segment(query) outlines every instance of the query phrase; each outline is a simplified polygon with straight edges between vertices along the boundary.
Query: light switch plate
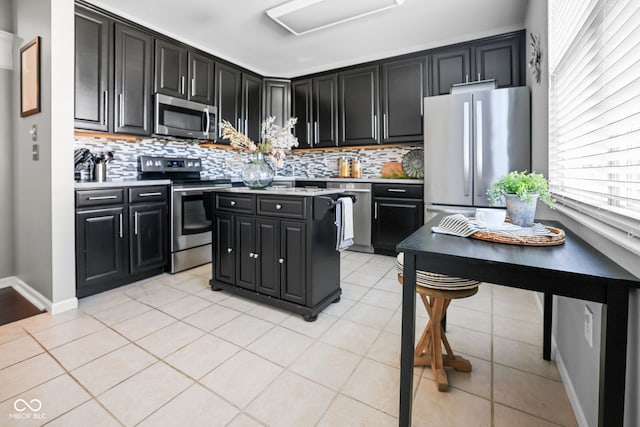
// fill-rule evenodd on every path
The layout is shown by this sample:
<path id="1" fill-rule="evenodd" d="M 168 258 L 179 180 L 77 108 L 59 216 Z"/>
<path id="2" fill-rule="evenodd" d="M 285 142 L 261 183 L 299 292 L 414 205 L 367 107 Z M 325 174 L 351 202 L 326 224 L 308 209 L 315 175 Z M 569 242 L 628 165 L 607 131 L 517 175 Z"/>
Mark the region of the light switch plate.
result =
<path id="1" fill-rule="evenodd" d="M 593 348 L 593 314 L 590 308 L 585 304 L 584 317 L 584 332 L 585 338 L 590 347 Z"/>

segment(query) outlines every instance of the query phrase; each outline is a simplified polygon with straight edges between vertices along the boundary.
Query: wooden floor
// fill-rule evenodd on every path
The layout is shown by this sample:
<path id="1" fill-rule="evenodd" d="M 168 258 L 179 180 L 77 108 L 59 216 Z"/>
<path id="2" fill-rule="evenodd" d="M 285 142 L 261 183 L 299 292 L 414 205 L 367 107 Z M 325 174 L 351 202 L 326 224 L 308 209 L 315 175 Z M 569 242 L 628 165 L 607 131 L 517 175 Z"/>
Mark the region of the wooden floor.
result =
<path id="1" fill-rule="evenodd" d="M 43 312 L 33 305 L 26 299 L 11 287 L 8 287 L 0 289 L 0 325 L 2 325 L 38 314 Z"/>

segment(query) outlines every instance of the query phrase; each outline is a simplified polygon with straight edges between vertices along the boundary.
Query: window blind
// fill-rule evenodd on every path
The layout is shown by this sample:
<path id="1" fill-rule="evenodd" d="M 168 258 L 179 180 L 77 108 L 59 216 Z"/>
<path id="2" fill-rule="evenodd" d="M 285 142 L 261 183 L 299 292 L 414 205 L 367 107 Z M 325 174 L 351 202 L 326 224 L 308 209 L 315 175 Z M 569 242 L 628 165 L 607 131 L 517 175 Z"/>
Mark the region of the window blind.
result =
<path id="1" fill-rule="evenodd" d="M 598 219 L 627 233 L 630 238 L 640 239 L 640 0 L 549 0 L 549 181 L 551 190 L 560 203 Z"/>

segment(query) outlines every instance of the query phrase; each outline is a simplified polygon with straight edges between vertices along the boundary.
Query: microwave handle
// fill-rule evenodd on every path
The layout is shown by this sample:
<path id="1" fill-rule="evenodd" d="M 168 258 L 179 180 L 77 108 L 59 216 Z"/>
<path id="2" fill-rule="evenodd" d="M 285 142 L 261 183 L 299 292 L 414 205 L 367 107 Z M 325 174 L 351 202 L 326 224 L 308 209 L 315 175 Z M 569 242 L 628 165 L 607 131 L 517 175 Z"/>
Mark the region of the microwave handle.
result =
<path id="1" fill-rule="evenodd" d="M 210 115 L 209 112 L 209 107 L 205 108 L 204 113 L 206 120 L 206 122 L 204 132 L 205 137 L 209 138 L 209 132 L 211 121 Z"/>

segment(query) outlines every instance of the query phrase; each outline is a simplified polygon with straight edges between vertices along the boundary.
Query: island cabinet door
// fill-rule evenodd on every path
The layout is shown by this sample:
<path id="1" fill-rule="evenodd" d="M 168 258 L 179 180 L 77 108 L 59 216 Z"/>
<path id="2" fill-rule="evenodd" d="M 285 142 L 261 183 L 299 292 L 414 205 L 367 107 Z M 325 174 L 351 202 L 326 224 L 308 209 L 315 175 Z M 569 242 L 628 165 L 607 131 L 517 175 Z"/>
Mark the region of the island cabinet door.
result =
<path id="1" fill-rule="evenodd" d="M 279 297 L 279 290 L 280 290 L 278 273 L 279 245 L 278 221 L 260 218 L 256 220 L 256 252 L 254 256 L 256 267 L 256 291 L 260 293 L 276 297 Z"/>
<path id="2" fill-rule="evenodd" d="M 235 267 L 236 262 L 235 245 L 233 240 L 234 236 L 234 218 L 232 215 L 218 214 L 215 219 L 215 231 L 213 234 L 216 240 L 214 243 L 214 258 L 213 262 L 215 267 L 215 279 L 227 283 L 235 284 Z"/>
<path id="3" fill-rule="evenodd" d="M 302 222 L 288 221 L 282 221 L 280 224 L 280 257 L 277 262 L 280 268 L 280 296 L 283 300 L 306 305 L 306 260 L 307 256 L 306 245 L 306 224 Z"/>
<path id="4" fill-rule="evenodd" d="M 255 239 L 255 218 L 239 216 L 237 216 L 235 222 L 235 235 L 236 239 L 235 244 L 236 252 L 236 285 L 243 288 L 256 291 L 256 276 Z"/>

